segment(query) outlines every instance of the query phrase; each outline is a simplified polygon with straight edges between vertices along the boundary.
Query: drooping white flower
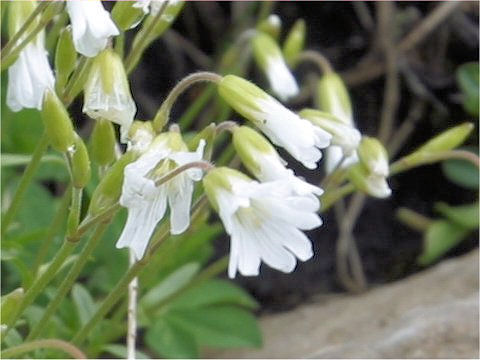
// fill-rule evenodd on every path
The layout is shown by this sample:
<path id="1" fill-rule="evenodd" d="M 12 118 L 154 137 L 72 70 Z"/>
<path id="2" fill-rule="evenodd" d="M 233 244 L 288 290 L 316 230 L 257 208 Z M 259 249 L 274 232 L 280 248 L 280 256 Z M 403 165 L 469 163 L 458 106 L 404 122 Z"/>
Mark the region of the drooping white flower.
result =
<path id="1" fill-rule="evenodd" d="M 93 57 L 106 48 L 109 37 L 119 35 L 119 31 L 110 16 L 109 12 L 105 10 L 100 0 L 74 0 L 65 2 L 72 26 L 73 39 L 76 50 L 81 54 L 88 57 Z"/>
<path id="2" fill-rule="evenodd" d="M 17 59 L 8 69 L 8 83 L 6 101 L 7 105 L 11 110 L 16 112 L 24 108 L 35 108 L 41 110 L 44 94 L 47 89 L 53 89 L 55 80 L 52 70 L 48 61 L 48 54 L 44 46 L 45 38 L 45 32 L 42 30 L 29 42 L 19 54 Z M 11 36 L 18 31 L 26 19 L 34 10 L 37 5 L 33 2 L 12 2 L 9 6 L 9 23 Z M 32 26 L 36 25 L 35 21 Z M 22 38 L 16 45 L 18 45 Z"/>
<path id="3" fill-rule="evenodd" d="M 266 75 L 273 92 L 282 100 L 284 101 L 298 94 L 299 90 L 297 83 L 285 62 L 283 55 L 280 49 L 273 39 L 269 35 L 259 32 L 252 38 L 253 53 L 258 64 L 262 69 Z"/>
<path id="4" fill-rule="evenodd" d="M 131 94 L 129 85 L 122 61 L 116 53 L 110 49 L 106 49 L 95 58 L 90 71 L 85 87 L 83 112 L 87 113 L 91 118 L 95 119 L 102 118 L 121 125 L 121 141 L 126 143 L 128 131 L 132 123 L 137 110 L 136 106 Z"/>
<path id="5" fill-rule="evenodd" d="M 128 209 L 128 217 L 122 233 L 116 245 L 117 248 L 129 247 L 135 255 L 136 259 L 142 259 L 150 238 L 153 233 L 158 222 L 164 217 L 168 203 L 170 211 L 171 234 L 179 234 L 186 230 L 190 223 L 190 212 L 193 190 L 193 182 L 201 179 L 202 171 L 198 169 L 190 169 L 181 173 L 165 183 L 158 186 L 154 185 L 156 180 L 175 168 L 188 163 L 201 160 L 205 144 L 202 140 L 195 152 L 189 152 L 178 133 L 169 132 L 159 135 L 153 142 L 148 149 L 139 159 L 125 167 L 122 194 L 120 198 L 120 204 Z"/>
<path id="6" fill-rule="evenodd" d="M 218 212 L 227 232 L 231 237 L 230 261 L 228 271 L 229 277 L 233 278 L 238 270 L 242 275 L 249 276 L 258 275 L 261 261 L 273 268 L 287 273 L 293 271 L 296 265 L 296 258 L 305 261 L 311 258 L 313 254 L 311 242 L 301 230 L 308 230 L 313 229 L 321 225 L 321 220 L 317 214 L 318 204 L 309 197 L 303 197 L 292 194 L 290 184 L 282 180 L 264 183 L 259 183 L 250 179 L 238 171 L 226 168 L 217 168 L 212 170 L 205 176 L 203 183 L 209 200 Z"/>
<path id="7" fill-rule="evenodd" d="M 322 155 L 320 149 L 325 148 L 330 145 L 331 135 L 309 121 L 302 118 L 285 107 L 275 99 L 253 84 L 243 79 L 233 75 L 227 75 L 218 83 L 219 95 L 233 108 L 256 125 L 273 143 L 284 148 L 296 159 L 309 169 L 315 169 Z"/>
<path id="8" fill-rule="evenodd" d="M 370 173 L 362 164 L 358 163 L 351 166 L 348 170 L 349 178 L 356 188 L 374 197 L 379 198 L 386 198 L 390 196 L 392 192 L 386 180 L 386 177 L 374 173 Z"/>
<path id="9" fill-rule="evenodd" d="M 25 46 L 25 47 L 20 53 L 14 64 L 9 67 L 8 71 L 9 77 L 6 101 L 9 108 L 13 111 L 19 111 L 23 108 L 34 108 L 41 110 L 44 93 L 48 89 L 53 89 L 55 81 L 52 70 L 49 64 L 47 54 L 43 44 L 43 34 L 39 35 L 42 40 L 33 41 Z"/>
<path id="10" fill-rule="evenodd" d="M 291 185 L 293 191 L 296 195 L 305 196 L 311 196 L 316 202 L 323 191 L 321 188 L 308 183 L 302 179 L 296 176 L 293 170 L 286 168 L 286 164 L 266 138 L 254 130 L 246 126 L 241 126 L 233 128 L 233 143 L 237 154 L 241 159 L 243 164 L 256 178 L 262 182 L 266 182 L 280 180 L 284 180 Z"/>

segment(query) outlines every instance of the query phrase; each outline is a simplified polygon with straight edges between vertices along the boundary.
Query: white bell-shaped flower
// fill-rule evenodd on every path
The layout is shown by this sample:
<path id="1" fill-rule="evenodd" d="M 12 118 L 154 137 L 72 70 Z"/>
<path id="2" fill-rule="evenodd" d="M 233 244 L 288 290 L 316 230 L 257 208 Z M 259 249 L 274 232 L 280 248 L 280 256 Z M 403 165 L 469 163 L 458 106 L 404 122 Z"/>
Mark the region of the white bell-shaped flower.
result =
<path id="1" fill-rule="evenodd" d="M 93 57 L 106 48 L 108 40 L 111 36 L 119 35 L 119 31 L 110 16 L 109 12 L 105 10 L 100 0 L 73 0 L 66 2 L 67 10 L 71 21 L 74 45 L 76 50 L 81 54 L 88 57 Z"/>
<path id="2" fill-rule="evenodd" d="M 151 236 L 160 220 L 164 217 L 168 203 L 170 210 L 170 233 L 179 234 L 185 231 L 190 223 L 190 210 L 194 186 L 193 182 L 201 179 L 203 172 L 199 169 L 190 169 L 181 173 L 165 183 L 156 186 L 155 181 L 170 171 L 179 166 L 202 159 L 205 143 L 203 139 L 195 152 L 189 152 L 178 133 L 171 132 L 159 135 L 152 143 L 148 149 L 139 159 L 125 167 L 124 174 L 124 180 L 120 200 L 120 204 L 128 209 L 128 217 L 122 233 L 116 245 L 117 248 L 129 247 L 133 252 L 137 260 L 143 257 Z"/>
<path id="3" fill-rule="evenodd" d="M 330 134 L 294 113 L 285 107 L 275 99 L 250 82 L 234 75 L 227 75 L 218 83 L 219 94 L 228 104 L 246 118 L 253 122 L 273 143 L 286 149 L 292 156 L 303 164 L 306 168 L 315 169 L 322 156 L 320 149 L 328 147 L 331 139 Z"/>
<path id="4" fill-rule="evenodd" d="M 137 109 L 134 101 L 132 97 L 128 81 L 122 61 L 116 53 L 110 49 L 106 49 L 95 58 L 90 71 L 85 87 L 83 112 L 94 119 L 102 118 L 121 125 L 121 141 L 126 143 L 128 131 L 134 119 Z"/>
<path id="5" fill-rule="evenodd" d="M 289 182 L 283 180 L 264 183 L 259 183 L 250 179 L 238 171 L 227 168 L 217 168 L 212 170 L 205 176 L 203 183 L 209 200 L 218 212 L 227 232 L 231 237 L 230 261 L 228 271 L 229 277 L 234 278 L 237 270 L 243 275 L 249 276 L 258 275 L 261 261 L 273 268 L 288 273 L 294 270 L 297 258 L 304 262 L 313 256 L 312 243 L 301 230 L 311 230 L 321 225 L 321 220 L 317 214 L 318 204 L 309 197 L 293 195 Z"/>

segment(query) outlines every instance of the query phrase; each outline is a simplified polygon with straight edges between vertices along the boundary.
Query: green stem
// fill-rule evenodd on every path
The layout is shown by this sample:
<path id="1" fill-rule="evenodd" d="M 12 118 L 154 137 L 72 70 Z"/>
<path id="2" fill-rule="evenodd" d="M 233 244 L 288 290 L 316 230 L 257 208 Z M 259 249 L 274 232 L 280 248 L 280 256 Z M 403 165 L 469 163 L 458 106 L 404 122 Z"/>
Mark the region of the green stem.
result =
<path id="1" fill-rule="evenodd" d="M 324 193 L 320 198 L 321 202 L 321 207 L 320 212 L 323 213 L 328 210 L 331 206 L 344 197 L 351 193 L 355 191 L 354 184 L 349 183 L 336 189 L 329 190 Z"/>
<path id="2" fill-rule="evenodd" d="M 77 348 L 71 344 L 62 340 L 56 339 L 45 339 L 43 340 L 39 340 L 26 343 L 1 351 L 0 355 L 2 359 L 11 358 L 18 358 L 19 355 L 33 351 L 39 349 L 45 348 L 49 348 L 61 350 L 66 353 L 77 359 L 86 359 L 86 355 L 81 351 Z"/>
<path id="3" fill-rule="evenodd" d="M 122 207 L 117 203 L 108 208 L 97 215 L 92 217 L 86 216 L 78 228 L 75 233 L 67 239 L 71 242 L 77 242 L 85 232 L 89 230 L 93 226 L 100 222 L 114 216 L 113 215 Z"/>
<path id="4" fill-rule="evenodd" d="M 320 70 L 321 72 L 325 74 L 327 73 L 331 73 L 333 70 L 332 66 L 330 62 L 324 55 L 317 51 L 311 50 L 306 50 L 299 54 L 298 58 L 298 62 L 311 62 L 315 64 Z"/>
<path id="5" fill-rule="evenodd" d="M 65 218 L 65 214 L 67 213 L 71 195 L 71 187 L 68 187 L 65 191 L 62 197 L 61 202 L 56 213 L 54 218 L 50 226 L 43 242 L 38 251 L 34 262 L 33 269 L 33 273 L 35 274 L 40 266 L 43 262 L 48 252 L 48 250 L 51 246 L 56 235 Z"/>
<path id="6" fill-rule="evenodd" d="M 72 192 L 72 201 L 68 218 L 67 225 L 67 236 L 69 237 L 73 235 L 76 231 L 78 227 L 80 219 L 81 208 L 82 200 L 83 189 L 79 188 L 73 187 Z"/>
<path id="7" fill-rule="evenodd" d="M 25 21 L 25 22 L 22 26 L 12 37 L 4 47 L 1 52 L 1 56 L 2 62 L 5 62 L 4 58 L 6 57 L 11 50 L 20 39 L 27 30 L 36 17 L 50 4 L 46 1 L 40 3 Z"/>
<path id="8" fill-rule="evenodd" d="M 142 38 L 137 42 L 136 42 L 134 46 L 130 51 L 126 59 L 125 60 L 124 64 L 127 74 L 130 74 L 138 60 L 141 56 L 148 45 L 148 41 L 156 26 L 158 21 L 160 21 L 163 14 L 168 4 L 168 1 L 164 1 L 160 9 L 144 32 Z"/>
<path id="9" fill-rule="evenodd" d="M 123 32 L 121 32 L 119 36 L 116 37 L 115 42 L 115 52 L 120 56 L 118 57 L 123 58 L 124 54 L 125 44 L 125 33 Z"/>
<path id="10" fill-rule="evenodd" d="M 40 139 L 32 155 L 32 159 L 25 169 L 11 203 L 7 211 L 3 217 L 1 225 L 1 237 L 3 238 L 11 222 L 14 218 L 19 208 L 28 187 L 33 179 L 34 175 L 41 163 L 42 157 L 48 148 L 49 140 L 45 132 Z"/>
<path id="11" fill-rule="evenodd" d="M 12 320 L 6 325 L 8 326 L 7 330 L 14 326 L 16 321 L 27 307 L 33 303 L 36 298 L 46 286 L 50 282 L 66 259 L 73 251 L 75 249 L 76 243 L 68 241 L 64 241 L 64 242 L 52 261 L 49 265 L 45 272 L 41 274 L 27 291 L 23 300 L 16 314 L 12 316 Z"/>
<path id="12" fill-rule="evenodd" d="M 61 283 L 55 296 L 49 303 L 42 317 L 31 331 L 26 340 L 27 341 L 37 338 L 41 333 L 46 325 L 47 325 L 50 318 L 54 313 L 65 297 L 89 259 L 91 254 L 98 244 L 102 237 L 109 223 L 101 223 L 92 236 L 85 245 L 73 267 L 71 268 L 66 277 Z"/>
<path id="13" fill-rule="evenodd" d="M 55 49 L 56 42 L 58 39 L 60 31 L 66 26 L 68 19 L 68 15 L 66 12 L 62 12 L 58 17 L 58 18 L 52 26 L 50 30 L 48 32 L 47 37 L 45 43 L 46 43 L 46 47 L 49 52 L 53 52 Z"/>
<path id="14" fill-rule="evenodd" d="M 91 58 L 87 58 L 82 56 L 79 61 L 76 69 L 70 79 L 63 93 L 62 97 L 64 104 L 68 106 L 72 102 L 74 98 L 77 94 L 76 93 L 81 86 L 79 82 L 83 80 L 85 73 L 89 66 L 91 62 Z"/>

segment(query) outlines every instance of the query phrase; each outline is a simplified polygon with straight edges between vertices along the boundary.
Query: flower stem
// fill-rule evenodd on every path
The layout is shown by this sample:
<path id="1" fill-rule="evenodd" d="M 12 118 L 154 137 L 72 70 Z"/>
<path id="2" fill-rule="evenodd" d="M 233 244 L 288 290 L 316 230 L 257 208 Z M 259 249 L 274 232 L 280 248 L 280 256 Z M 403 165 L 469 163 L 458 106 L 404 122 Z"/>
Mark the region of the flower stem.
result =
<path id="1" fill-rule="evenodd" d="M 354 185 L 348 182 L 347 184 L 336 189 L 326 191 L 321 197 L 321 202 L 322 206 L 319 212 L 323 213 L 329 209 L 332 205 L 347 195 L 355 191 Z"/>
<path id="2" fill-rule="evenodd" d="M 7 324 L 7 331 L 14 325 L 16 321 L 26 308 L 33 303 L 36 298 L 46 286 L 50 282 L 66 259 L 73 251 L 77 244 L 69 241 L 64 241 L 60 249 L 57 253 L 52 261 L 49 265 L 47 269 L 41 274 L 27 291 L 23 300 L 18 309 L 16 314 L 12 316 L 12 320 Z"/>
<path id="3" fill-rule="evenodd" d="M 5 359 L 8 358 L 19 358 L 19 355 L 33 351 L 39 349 L 46 348 L 59 349 L 77 359 L 86 359 L 86 356 L 83 352 L 73 345 L 69 343 L 62 340 L 56 339 L 44 339 L 26 343 L 4 350 L 0 354 L 1 358 Z"/>
<path id="4" fill-rule="evenodd" d="M 138 277 L 134 277 L 128 286 L 128 314 L 127 349 L 127 359 L 135 359 L 136 349 L 137 325 L 137 306 L 138 284 Z M 131 268 L 134 265 L 136 261 L 134 253 L 130 248 L 129 255 L 129 263 Z"/>
<path id="5" fill-rule="evenodd" d="M 48 148 L 49 140 L 45 132 L 40 139 L 34 151 L 30 162 L 25 169 L 11 203 L 1 222 L 1 237 L 3 238 L 11 222 L 14 218 L 19 208 L 28 187 L 33 179 L 34 175 L 41 163 L 42 157 Z"/>
<path id="6" fill-rule="evenodd" d="M 72 189 L 72 200 L 69 214 L 67 222 L 67 236 L 69 237 L 75 233 L 78 227 L 80 219 L 81 208 L 82 200 L 83 189 L 74 187 Z"/>
<path id="7" fill-rule="evenodd" d="M 333 69 L 330 62 L 324 55 L 317 51 L 311 50 L 306 50 L 301 53 L 300 53 L 298 58 L 298 62 L 312 62 L 324 73 L 330 73 L 334 70 Z"/>
<path id="8" fill-rule="evenodd" d="M 68 106 L 72 102 L 74 98 L 77 94 L 76 93 L 81 84 L 80 83 L 85 77 L 85 73 L 89 66 L 91 62 L 91 58 L 87 58 L 82 56 L 79 61 L 76 69 L 70 79 L 63 93 L 62 97 L 64 104 Z"/>
<path id="9" fill-rule="evenodd" d="M 38 4 L 38 5 L 30 15 L 25 21 L 21 28 L 15 33 L 4 47 L 1 52 L 1 59 L 3 63 L 5 58 L 27 30 L 36 17 L 49 5 L 49 2 L 45 1 Z"/>
<path id="10" fill-rule="evenodd" d="M 71 187 L 68 187 L 65 191 L 62 197 L 61 202 L 56 213 L 54 218 L 42 243 L 42 244 L 37 252 L 33 267 L 33 273 L 35 274 L 40 266 L 43 262 L 50 246 L 51 246 L 55 236 L 59 230 L 60 226 L 61 226 L 67 212 L 70 201 L 71 195 Z"/>
<path id="11" fill-rule="evenodd" d="M 210 163 L 206 161 L 195 161 L 197 162 L 193 162 L 185 164 L 176 168 L 168 173 L 167 174 L 156 181 L 155 180 L 155 184 L 157 187 L 167 182 L 184 171 L 189 170 L 187 169 L 198 168 L 207 171 L 213 168 L 214 166 Z"/>
<path id="12" fill-rule="evenodd" d="M 108 225 L 108 222 L 102 222 L 97 228 L 92 236 L 85 245 L 73 267 L 70 270 L 65 278 L 60 285 L 54 298 L 49 303 L 42 317 L 31 331 L 26 340 L 28 341 L 37 338 L 41 333 L 46 325 L 47 325 L 50 318 L 58 307 L 78 277 L 81 271 L 89 259 L 91 254 L 98 244 Z"/>

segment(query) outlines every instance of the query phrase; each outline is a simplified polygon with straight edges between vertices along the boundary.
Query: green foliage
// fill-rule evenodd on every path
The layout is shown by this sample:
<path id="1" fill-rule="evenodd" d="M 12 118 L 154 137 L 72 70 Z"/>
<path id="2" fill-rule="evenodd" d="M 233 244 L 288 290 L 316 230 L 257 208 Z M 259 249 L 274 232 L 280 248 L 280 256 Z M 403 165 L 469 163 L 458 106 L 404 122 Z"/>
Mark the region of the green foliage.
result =
<path id="1" fill-rule="evenodd" d="M 479 188 L 479 173 L 478 168 L 471 163 L 465 160 L 451 159 L 453 160 L 447 160 L 442 163 L 442 169 L 445 176 L 452 182 L 457 185 L 467 189 L 475 190 Z M 476 148 L 476 152 L 478 155 L 478 148 Z"/>
<path id="2" fill-rule="evenodd" d="M 471 115 L 478 117 L 479 115 L 479 91 L 480 85 L 479 62 L 472 62 L 470 63 L 466 63 L 462 65 L 457 69 L 456 76 L 457 82 L 462 92 L 463 96 L 463 103 L 465 111 Z"/>

